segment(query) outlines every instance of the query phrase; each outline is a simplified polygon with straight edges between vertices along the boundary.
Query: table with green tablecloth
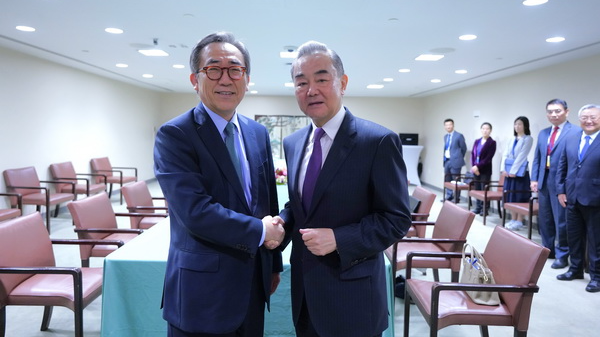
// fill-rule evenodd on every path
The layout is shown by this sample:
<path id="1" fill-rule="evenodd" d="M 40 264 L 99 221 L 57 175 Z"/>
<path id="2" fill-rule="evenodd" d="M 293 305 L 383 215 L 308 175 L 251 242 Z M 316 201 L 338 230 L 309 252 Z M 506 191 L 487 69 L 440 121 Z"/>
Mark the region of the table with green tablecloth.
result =
<path id="1" fill-rule="evenodd" d="M 169 242 L 169 225 L 168 217 L 105 258 L 104 267 L 104 277 L 102 305 L 101 336 L 106 337 L 138 336 L 143 337 L 166 337 L 167 323 L 162 318 L 162 313 L 160 308 Z M 265 336 L 295 336 L 291 315 L 290 284 L 290 272 L 288 247 L 284 253 L 284 270 L 281 274 L 281 282 L 276 292 L 271 298 L 271 312 L 265 312 Z M 388 330 L 384 332 L 383 336 L 394 336 L 393 315 L 393 289 L 388 286 L 389 310 L 390 314 Z M 386 279 L 390 280 L 389 273 Z M 388 267 L 388 273 L 392 270 Z"/>

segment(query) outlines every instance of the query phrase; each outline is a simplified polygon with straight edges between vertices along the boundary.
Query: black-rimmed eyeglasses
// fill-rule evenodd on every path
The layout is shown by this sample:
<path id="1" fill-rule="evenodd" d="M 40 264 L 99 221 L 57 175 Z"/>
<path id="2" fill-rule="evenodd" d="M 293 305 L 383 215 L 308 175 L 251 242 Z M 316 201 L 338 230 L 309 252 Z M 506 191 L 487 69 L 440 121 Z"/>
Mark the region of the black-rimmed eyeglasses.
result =
<path id="1" fill-rule="evenodd" d="M 205 73 L 208 78 L 212 80 L 219 80 L 223 77 L 224 70 L 227 70 L 228 76 L 233 80 L 238 80 L 242 79 L 246 71 L 246 67 L 236 66 L 225 67 L 211 66 L 207 66 L 198 71 L 198 73 L 202 72 Z"/>

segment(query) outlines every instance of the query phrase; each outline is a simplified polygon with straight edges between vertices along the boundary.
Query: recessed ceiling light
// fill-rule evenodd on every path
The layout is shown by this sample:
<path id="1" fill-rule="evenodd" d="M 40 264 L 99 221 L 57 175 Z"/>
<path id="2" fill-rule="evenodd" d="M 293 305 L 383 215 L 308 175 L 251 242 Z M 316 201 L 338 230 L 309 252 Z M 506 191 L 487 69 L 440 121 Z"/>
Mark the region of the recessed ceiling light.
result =
<path id="1" fill-rule="evenodd" d="M 554 43 L 561 42 L 565 41 L 565 39 L 566 38 L 562 37 L 556 36 L 558 37 L 553 37 L 546 39 L 546 42 Z"/>
<path id="2" fill-rule="evenodd" d="M 401 73 L 408 73 L 412 70 L 405 68 L 397 70 Z"/>
<path id="3" fill-rule="evenodd" d="M 524 0 L 522 3 L 523 5 L 528 6 L 535 6 L 543 4 L 547 2 L 549 0 Z"/>
<path id="4" fill-rule="evenodd" d="M 445 57 L 443 56 L 445 55 L 431 54 L 422 54 L 415 58 L 415 60 L 420 61 L 437 61 Z"/>
<path id="5" fill-rule="evenodd" d="M 174 64 L 172 67 L 176 69 L 184 69 L 185 67 L 184 65 L 178 64 Z"/>
<path id="6" fill-rule="evenodd" d="M 442 81 L 439 79 L 433 79 L 432 78 L 431 83 L 439 83 Z"/>
<path id="7" fill-rule="evenodd" d="M 381 89 L 385 86 L 381 84 L 369 84 L 368 86 L 367 84 L 367 89 Z"/>
<path id="8" fill-rule="evenodd" d="M 113 34 L 122 34 L 123 32 L 123 30 L 118 28 L 107 28 L 106 27 L 105 32 Z"/>
<path id="9" fill-rule="evenodd" d="M 143 74 L 142 77 L 147 78 L 152 78 L 155 77 L 151 74 Z"/>
<path id="10" fill-rule="evenodd" d="M 137 51 L 146 56 L 153 56 L 151 57 L 160 56 L 169 56 L 169 54 L 162 50 L 158 49 L 141 49 Z"/>
<path id="11" fill-rule="evenodd" d="M 128 66 L 127 64 L 121 63 L 117 63 L 115 66 L 119 68 L 127 68 Z"/>
<path id="12" fill-rule="evenodd" d="M 459 36 L 459 39 L 462 40 L 466 41 L 473 40 L 477 39 L 477 36 L 472 34 L 467 34 Z"/>
<path id="13" fill-rule="evenodd" d="M 286 82 L 285 84 L 284 82 L 284 86 L 289 88 L 293 88 L 294 87 L 294 83 L 290 82 Z"/>
<path id="14" fill-rule="evenodd" d="M 26 26 L 16 26 L 15 28 L 20 31 L 27 32 L 34 32 L 36 29 L 32 27 Z"/>
<path id="15" fill-rule="evenodd" d="M 250 82 L 249 81 L 248 86 L 253 86 L 256 84 L 254 82 Z"/>
<path id="16" fill-rule="evenodd" d="M 386 82 L 392 82 L 395 80 L 392 78 L 384 78 L 383 81 Z"/>
<path id="17" fill-rule="evenodd" d="M 461 69 L 460 70 L 456 70 L 455 73 L 458 74 L 466 74 L 467 72 L 467 70 Z"/>
<path id="18" fill-rule="evenodd" d="M 250 91 L 250 94 L 256 94 L 259 92 L 257 90 L 254 90 Z"/>
<path id="19" fill-rule="evenodd" d="M 299 52 L 293 51 L 284 51 L 280 52 L 280 58 L 294 59 L 297 57 L 298 53 Z"/>

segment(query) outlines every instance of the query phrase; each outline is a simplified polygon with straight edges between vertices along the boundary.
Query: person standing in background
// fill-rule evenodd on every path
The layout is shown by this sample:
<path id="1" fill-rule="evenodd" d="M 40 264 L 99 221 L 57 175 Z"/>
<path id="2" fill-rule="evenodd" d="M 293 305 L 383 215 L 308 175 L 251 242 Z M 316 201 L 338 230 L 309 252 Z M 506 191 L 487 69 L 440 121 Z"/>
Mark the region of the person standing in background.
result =
<path id="1" fill-rule="evenodd" d="M 528 161 L 527 157 L 533 145 L 533 138 L 531 137 L 530 126 L 528 118 L 524 116 L 518 116 L 514 122 L 514 139 L 507 143 L 507 147 L 504 153 L 501 165 L 503 171 L 506 175 L 504 183 L 504 191 L 521 191 L 507 194 L 505 202 L 528 202 L 531 196 L 530 187 L 530 177 L 528 167 Z M 523 215 L 512 212 L 511 216 L 511 220 L 505 227 L 512 230 L 518 230 L 523 227 Z"/>
<path id="2" fill-rule="evenodd" d="M 253 120 L 237 113 L 236 109 L 247 91 L 250 71 L 250 57 L 246 47 L 231 34 L 219 32 L 207 36 L 196 45 L 190 57 L 190 81 L 200 98 L 200 104 L 161 126 L 156 136 L 154 152 L 155 174 L 169 205 L 170 241 L 163 296 L 163 318 L 168 321 L 168 337 L 254 337 L 263 335 L 265 306 L 279 283 L 279 272 L 283 269 L 281 252 L 272 250 L 284 239 L 284 228 L 274 223 L 271 216 L 279 213 L 274 169 L 269 137 L 266 128 Z"/>
<path id="3" fill-rule="evenodd" d="M 465 164 L 465 156 L 467 148 L 464 136 L 460 133 L 454 130 L 454 123 L 453 119 L 449 118 L 444 121 L 444 127 L 448 134 L 444 138 L 444 154 L 443 158 L 444 174 L 444 181 L 449 182 L 453 180 L 458 180 L 462 168 Z M 445 199 L 451 201 L 456 197 L 457 198 L 456 202 L 460 202 L 460 191 L 457 192 L 458 196 L 454 196 L 452 190 L 447 189 Z"/>
<path id="4" fill-rule="evenodd" d="M 285 222 L 286 243 L 292 241 L 291 264 L 292 315 L 297 337 L 379 337 L 388 326 L 386 275 L 383 251 L 406 234 L 411 224 L 406 168 L 402 156 L 401 142 L 397 134 L 378 124 L 353 116 L 342 100 L 348 81 L 340 56 L 325 45 L 314 41 L 310 41 L 299 47 L 297 57 L 293 62 L 291 71 L 298 105 L 305 115 L 311 118 L 312 124 L 284 138 L 284 148 L 289 176 L 288 187 L 290 200 L 278 218 Z"/>
<path id="5" fill-rule="evenodd" d="M 538 226 L 542 241 L 542 245 L 551 250 L 550 257 L 555 259 L 550 268 L 558 269 L 567 267 L 569 254 L 567 236 L 566 209 L 561 206 L 557 198 L 556 181 L 556 176 L 558 164 L 561 154 L 564 150 L 565 139 L 573 132 L 582 131 L 579 127 L 571 124 L 567 119 L 569 112 L 567 102 L 561 99 L 552 99 L 546 105 L 546 117 L 552 126 L 541 130 L 538 136 L 532 168 L 531 177 L 531 191 L 538 193 L 539 212 L 538 217 Z"/>
<path id="6" fill-rule="evenodd" d="M 471 171 L 474 175 L 475 185 L 475 189 L 479 190 L 483 190 L 485 183 L 491 181 L 492 171 L 492 160 L 496 152 L 496 143 L 490 135 L 492 131 L 492 124 L 485 122 L 480 126 L 482 137 L 474 141 L 474 143 L 471 155 Z M 489 204 L 483 205 L 483 201 L 477 199 L 476 203 L 476 207 L 473 213 L 482 215 L 489 209 Z"/>
<path id="7" fill-rule="evenodd" d="M 582 107 L 578 114 L 582 131 L 572 132 L 566 140 L 565 149 L 562 153 L 558 166 L 556 180 L 559 201 L 562 206 L 567 208 L 567 237 L 571 261 L 571 265 L 566 273 L 557 275 L 558 280 L 569 281 L 575 279 L 583 279 L 586 250 L 587 250 L 590 281 L 584 290 L 592 293 L 600 292 L 600 140 L 598 136 L 600 132 L 600 105 L 590 104 Z"/>

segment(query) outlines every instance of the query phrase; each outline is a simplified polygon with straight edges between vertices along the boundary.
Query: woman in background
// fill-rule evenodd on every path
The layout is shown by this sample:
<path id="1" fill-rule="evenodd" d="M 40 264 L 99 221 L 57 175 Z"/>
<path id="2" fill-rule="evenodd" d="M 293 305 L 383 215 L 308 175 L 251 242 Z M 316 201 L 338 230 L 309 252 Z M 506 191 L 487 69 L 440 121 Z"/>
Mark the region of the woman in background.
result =
<path id="1" fill-rule="evenodd" d="M 504 153 L 501 166 L 506 175 L 504 185 L 504 190 L 523 191 L 518 193 L 509 193 L 506 197 L 505 202 L 528 202 L 531 196 L 530 187 L 530 178 L 527 158 L 533 143 L 533 139 L 530 135 L 529 121 L 527 117 L 519 116 L 514 120 L 514 139 L 508 142 L 507 147 Z M 512 212 L 511 216 L 511 220 L 505 227 L 512 230 L 518 230 L 523 227 L 523 216 Z"/>
<path id="2" fill-rule="evenodd" d="M 471 171 L 474 175 L 475 187 L 476 190 L 482 190 L 486 184 L 490 184 L 492 173 L 492 159 L 496 152 L 496 143 L 490 136 L 492 129 L 492 124 L 485 122 L 480 126 L 482 137 L 476 140 L 475 141 L 472 149 L 471 158 Z M 473 213 L 482 215 L 489 208 L 489 204 L 485 205 L 485 210 L 483 208 L 483 201 L 477 200 L 475 209 Z"/>

